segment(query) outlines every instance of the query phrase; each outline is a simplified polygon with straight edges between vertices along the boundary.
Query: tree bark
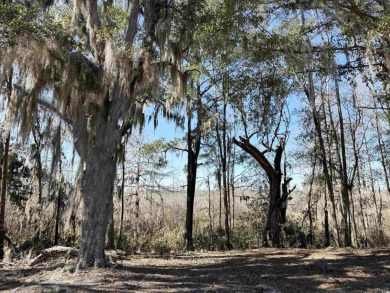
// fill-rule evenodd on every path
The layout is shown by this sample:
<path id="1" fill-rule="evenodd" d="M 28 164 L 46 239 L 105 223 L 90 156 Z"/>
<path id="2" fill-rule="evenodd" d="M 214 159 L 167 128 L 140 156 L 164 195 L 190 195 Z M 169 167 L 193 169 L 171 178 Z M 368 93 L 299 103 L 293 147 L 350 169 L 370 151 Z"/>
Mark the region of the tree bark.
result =
<path id="1" fill-rule="evenodd" d="M 328 208 L 327 199 L 326 189 L 325 187 L 324 198 L 325 203 L 324 206 L 324 235 L 325 233 L 324 241 L 324 245 L 325 247 L 329 247 L 330 245 L 330 239 L 329 222 Z"/>
<path id="2" fill-rule="evenodd" d="M 115 85 L 111 93 L 111 97 L 106 97 L 104 109 L 97 113 L 94 122 L 96 126 L 93 131 L 88 130 L 88 119 L 84 116 L 75 121 L 73 128 L 73 132 L 75 139 L 75 147 L 85 165 L 82 182 L 84 197 L 83 195 L 84 203 L 83 218 L 81 228 L 81 241 L 78 262 L 78 267 L 86 267 L 90 266 L 101 267 L 107 265 L 104 252 L 105 246 L 106 233 L 113 209 L 113 192 L 116 173 L 116 156 L 117 148 L 120 144 L 122 135 L 118 126 L 118 122 L 122 115 L 130 108 L 131 102 L 127 99 L 120 98 L 120 89 L 118 84 Z"/>
<path id="3" fill-rule="evenodd" d="M 57 203 L 55 219 L 55 226 L 54 245 L 58 245 L 59 239 L 59 226 L 61 215 L 61 205 L 62 201 L 63 185 L 63 178 L 61 178 L 59 183 L 57 199 Z M 59 171 L 61 174 L 61 161 Z"/>
<path id="4" fill-rule="evenodd" d="M 140 189 L 141 169 L 141 159 L 140 155 L 138 155 L 137 162 L 135 182 L 135 205 L 134 209 L 135 223 L 136 226 L 134 230 L 134 238 L 137 240 L 140 234 L 140 222 L 139 218 L 140 214 Z"/>
<path id="5" fill-rule="evenodd" d="M 6 230 L 5 229 L 5 208 L 6 200 L 7 182 L 8 166 L 8 162 L 10 143 L 10 130 L 8 129 L 6 133 L 6 136 L 4 144 L 4 150 L 2 158 L 3 163 L 2 166 L 1 175 L 0 182 L 1 180 L 0 207 L 0 260 L 3 260 L 4 256 L 4 243 Z"/>
<path id="6" fill-rule="evenodd" d="M 200 150 L 201 138 L 201 129 L 202 123 L 201 110 L 202 112 L 201 105 L 200 86 L 198 86 L 197 91 L 198 92 L 197 99 L 196 109 L 197 113 L 197 123 L 194 135 L 192 132 L 191 124 L 193 115 L 193 110 L 191 107 L 191 101 L 189 98 L 187 101 L 187 131 L 188 129 L 187 138 L 187 149 L 188 153 L 187 164 L 187 201 L 186 212 L 185 233 L 184 237 L 185 243 L 185 248 L 187 251 L 191 251 L 194 249 L 193 240 L 193 226 L 194 204 L 195 195 L 196 187 L 196 180 L 198 164 L 198 158 Z"/>
<path id="7" fill-rule="evenodd" d="M 10 125 L 7 126 L 4 133 L 5 137 L 2 158 L 2 168 L 0 171 L 0 231 L 0 261 L 2 261 L 4 257 L 4 240 L 6 239 L 5 220 L 5 211 L 7 188 L 8 162 L 9 156 L 10 142 L 11 134 Z M 8 77 L 7 87 L 8 93 L 8 98 L 12 97 L 12 89 L 13 71 L 12 69 Z"/>
<path id="8" fill-rule="evenodd" d="M 35 159 L 37 166 L 36 174 L 38 182 L 38 204 L 41 205 L 42 201 L 42 193 L 43 189 L 42 182 L 43 171 L 41 154 L 42 148 L 42 134 L 40 128 L 40 120 L 38 114 L 36 118 L 36 123 L 32 129 L 32 132 L 35 145 Z"/>
<path id="9" fill-rule="evenodd" d="M 81 244 L 78 262 L 81 267 L 88 266 L 94 266 L 99 267 L 106 266 L 105 254 L 104 253 L 106 232 L 113 206 L 112 193 L 115 175 L 115 162 L 109 152 L 102 150 L 101 152 L 96 150 L 89 153 L 86 162 L 86 166 L 85 175 L 83 183 L 84 187 L 84 208 L 82 225 Z"/>
<path id="10" fill-rule="evenodd" d="M 126 144 L 125 142 L 122 146 L 123 150 L 122 167 L 122 173 L 121 188 L 120 192 L 121 200 L 121 209 L 120 218 L 119 237 L 119 242 L 121 246 L 122 244 L 123 231 L 124 213 L 124 207 L 125 203 L 124 199 L 125 193 L 125 171 L 126 151 Z"/>
<path id="11" fill-rule="evenodd" d="M 213 222 L 212 218 L 211 203 L 211 190 L 210 181 L 210 177 L 208 176 L 206 180 L 206 182 L 208 189 L 208 209 L 209 223 L 210 235 L 212 235 L 213 231 Z"/>
<path id="12" fill-rule="evenodd" d="M 218 181 L 219 199 L 219 230 L 223 229 L 222 228 L 222 183 L 221 183 L 222 181 L 220 168 L 219 168 L 216 173 L 217 181 Z M 218 132 L 218 125 L 216 128 Z"/>
<path id="13" fill-rule="evenodd" d="M 310 186 L 308 196 L 308 212 L 307 210 L 309 221 L 309 229 L 310 245 L 313 245 L 313 225 L 312 206 L 312 202 L 313 186 L 315 177 L 316 163 L 317 161 L 315 156 L 312 156 L 312 172 L 310 180 Z"/>
<path id="14" fill-rule="evenodd" d="M 282 194 L 281 191 L 282 176 L 281 167 L 281 161 L 284 147 L 281 143 L 275 152 L 274 165 L 273 167 L 264 154 L 251 144 L 248 139 L 241 137 L 239 142 L 234 137 L 233 142 L 234 143 L 254 158 L 266 173 L 269 181 L 269 206 L 266 227 L 264 234 L 264 241 L 266 246 L 276 247 L 280 247 L 281 243 L 282 210 L 287 200 L 288 194 Z"/>
<path id="15" fill-rule="evenodd" d="M 109 226 L 108 228 L 107 239 L 107 243 L 106 248 L 109 249 L 115 249 L 115 235 L 114 220 L 113 213 L 112 213 Z"/>

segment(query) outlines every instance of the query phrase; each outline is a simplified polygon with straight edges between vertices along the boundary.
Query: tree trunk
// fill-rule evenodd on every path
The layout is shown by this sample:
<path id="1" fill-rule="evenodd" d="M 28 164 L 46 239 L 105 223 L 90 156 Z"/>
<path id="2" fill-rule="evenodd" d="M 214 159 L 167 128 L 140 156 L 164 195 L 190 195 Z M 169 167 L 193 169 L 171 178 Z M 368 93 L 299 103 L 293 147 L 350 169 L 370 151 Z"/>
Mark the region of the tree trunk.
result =
<path id="1" fill-rule="evenodd" d="M 187 102 L 187 118 L 188 116 L 187 127 L 188 132 L 187 135 L 187 148 L 188 152 L 187 169 L 187 201 L 186 212 L 185 233 L 184 237 L 185 243 L 185 247 L 187 251 L 191 251 L 194 249 L 193 242 L 193 225 L 194 203 L 196 187 L 197 172 L 198 164 L 198 158 L 200 150 L 201 136 L 201 130 L 202 118 L 200 113 L 202 112 L 201 106 L 200 85 L 197 89 L 198 92 L 196 109 L 197 113 L 197 125 L 195 130 L 195 134 L 192 133 L 191 123 L 193 110 L 191 108 L 191 103 L 190 98 Z"/>
<path id="2" fill-rule="evenodd" d="M 90 148 L 86 163 L 86 168 L 83 181 L 84 191 L 84 206 L 82 226 L 81 243 L 78 263 L 82 266 L 95 266 L 100 267 L 106 265 L 105 254 L 104 254 L 106 231 L 112 211 L 113 206 L 112 193 L 115 175 L 115 162 L 112 157 L 112 154 L 103 154 L 104 150 L 100 151 Z"/>
<path id="3" fill-rule="evenodd" d="M 219 230 L 223 229 L 222 228 L 222 183 L 221 183 L 222 181 L 220 169 L 218 169 L 216 175 L 218 183 L 219 197 Z M 217 128 L 218 130 L 218 127 Z"/>
<path id="4" fill-rule="evenodd" d="M 227 248 L 230 249 L 232 248 L 231 240 L 230 225 L 230 197 L 228 169 L 228 157 L 227 153 L 228 147 L 226 140 L 227 140 L 227 103 L 226 94 L 224 94 L 223 116 L 222 133 L 222 141 L 219 139 L 219 144 L 223 143 L 222 144 L 222 149 L 220 145 L 220 149 L 222 165 L 222 179 L 224 195 L 225 224 L 226 242 Z M 223 92 L 227 91 L 228 83 L 223 84 Z M 220 136 L 218 132 L 218 137 Z"/>
<path id="5" fill-rule="evenodd" d="M 235 218 L 235 185 L 234 178 L 235 174 L 234 170 L 235 166 L 235 160 L 233 159 L 231 177 L 230 175 L 231 181 L 230 185 L 231 187 L 231 194 L 232 210 L 231 221 L 231 225 L 232 237 L 234 237 L 233 234 L 234 234 Z M 234 158 L 235 154 L 233 154 L 233 158 Z"/>
<path id="6" fill-rule="evenodd" d="M 219 131 L 218 122 L 217 125 L 217 132 L 216 134 L 219 152 L 219 156 L 221 161 L 222 172 L 221 172 L 223 200 L 224 210 L 225 211 L 224 224 L 226 239 L 226 244 L 228 249 L 232 248 L 231 247 L 230 233 L 229 222 L 229 213 L 228 194 L 227 183 L 228 185 L 227 178 L 226 145 L 226 108 L 227 104 L 225 102 L 224 107 L 223 116 L 222 135 L 222 139 Z"/>
<path id="7" fill-rule="evenodd" d="M 57 247 L 59 240 L 59 226 L 61 215 L 61 205 L 62 201 L 63 185 L 63 177 L 59 183 L 57 199 L 57 203 L 55 219 L 55 226 L 54 245 L 56 245 Z M 62 177 L 61 171 L 61 160 L 60 163 L 59 171 Z"/>
<path id="8" fill-rule="evenodd" d="M 210 180 L 209 175 L 206 180 L 207 185 L 208 189 L 208 212 L 209 220 L 210 236 L 213 232 L 213 223 L 212 219 L 211 202 L 211 191 Z"/>
<path id="9" fill-rule="evenodd" d="M 339 122 L 341 154 L 341 161 L 340 163 L 341 171 L 342 197 L 343 204 L 344 232 L 344 246 L 348 247 L 352 246 L 351 227 L 350 209 L 349 188 L 347 169 L 347 159 L 345 142 L 344 125 L 340 94 L 339 89 L 338 78 L 336 70 L 336 63 L 334 60 L 333 77 L 335 84 L 335 89 L 337 104 Z"/>
<path id="10" fill-rule="evenodd" d="M 0 231 L 0 261 L 2 261 L 4 257 L 4 240 L 6 239 L 5 220 L 5 210 L 7 189 L 8 165 L 9 153 L 11 133 L 10 126 L 9 124 L 4 133 L 5 137 L 4 146 L 2 156 L 2 168 L 0 171 Z M 12 89 L 13 71 L 12 69 L 8 77 L 7 89 L 8 91 L 8 98 L 10 98 L 12 94 Z"/>
<path id="11" fill-rule="evenodd" d="M 86 167 L 84 181 L 84 206 L 82 226 L 81 243 L 78 262 L 81 267 L 88 266 L 94 266 L 99 267 L 107 265 L 104 252 L 106 233 L 107 228 L 113 208 L 113 203 L 112 194 L 115 175 L 115 162 L 111 156 L 98 151 L 90 151 L 86 163 Z"/>
<path id="12" fill-rule="evenodd" d="M 122 173 L 121 188 L 120 192 L 121 200 L 121 211 L 120 218 L 119 237 L 119 242 L 121 246 L 122 244 L 123 231 L 124 213 L 124 209 L 125 201 L 124 203 L 125 189 L 125 170 L 126 150 L 126 143 L 124 143 L 122 147 L 123 147 L 122 169 Z"/>
<path id="13" fill-rule="evenodd" d="M 106 248 L 109 249 L 115 249 L 115 237 L 114 220 L 113 214 L 112 212 L 110 223 L 108 228 L 107 239 L 107 243 Z"/>
<path id="14" fill-rule="evenodd" d="M 317 161 L 315 156 L 312 156 L 312 160 L 313 158 L 314 162 L 312 162 L 312 172 L 310 180 L 310 186 L 308 196 L 308 212 L 307 210 L 309 221 L 309 229 L 310 245 L 313 245 L 313 226 L 312 207 L 312 200 L 313 188 L 314 180 L 315 176 L 316 164 Z"/>
<path id="15" fill-rule="evenodd" d="M 64 178 L 62 174 L 62 159 L 60 154 L 59 163 L 59 168 L 58 170 L 61 177 L 60 178 L 60 182 L 56 184 L 58 184 L 57 206 L 56 211 L 56 222 L 54 228 L 54 245 L 58 245 L 58 241 L 60 237 L 60 233 L 59 232 L 60 228 L 61 212 L 61 206 L 63 191 Z M 60 152 L 61 154 L 61 150 L 60 148 Z"/>
<path id="16" fill-rule="evenodd" d="M 322 110 L 324 122 L 325 141 L 327 148 L 328 154 L 323 154 L 328 162 L 328 168 L 327 172 L 329 173 L 329 181 L 333 183 L 336 177 L 335 172 L 336 169 L 333 160 L 334 153 L 332 149 L 334 143 L 335 147 L 335 155 L 339 162 L 340 167 L 341 165 L 341 160 L 339 142 L 337 138 L 337 133 L 335 125 L 333 120 L 332 113 L 331 104 L 329 98 L 325 101 L 323 96 L 322 106 Z M 331 193 L 329 190 L 329 196 L 332 206 L 332 217 L 334 222 L 333 229 L 333 238 L 336 242 L 336 246 L 341 246 L 341 241 L 339 227 L 337 223 L 337 210 L 336 212 L 337 204 L 334 198 L 334 188 Z M 325 110 L 325 102 L 327 103 L 328 112 L 329 118 L 329 122 L 330 126 L 328 125 L 327 114 Z M 342 207 L 340 204 L 340 211 L 343 216 Z M 329 189 L 329 184 L 327 188 Z M 339 168 L 342 169 L 342 167 Z M 333 196 L 330 195 L 333 194 Z"/>
<path id="17" fill-rule="evenodd" d="M 106 98 L 104 109 L 98 112 L 95 117 L 90 118 L 96 121 L 89 121 L 84 115 L 74 122 L 73 129 L 75 140 L 75 146 L 81 158 L 85 165 L 82 182 L 84 196 L 83 197 L 84 201 L 83 218 L 81 228 L 81 241 L 78 260 L 78 266 L 81 267 L 91 266 L 100 267 L 107 265 L 104 252 L 105 246 L 106 232 L 112 215 L 113 207 L 113 192 L 116 173 L 116 157 L 117 147 L 121 141 L 121 133 L 118 125 L 118 121 L 122 116 L 126 110 L 130 109 L 130 101 L 120 98 L 119 93 L 119 85 L 116 85 L 112 91 L 112 96 Z M 88 125 L 94 125 L 94 129 L 88 129 Z"/>
<path id="18" fill-rule="evenodd" d="M 36 118 L 36 123 L 32 129 L 32 133 L 35 145 L 35 154 L 34 154 L 37 167 L 36 174 L 38 182 L 38 204 L 41 205 L 42 203 L 42 194 L 43 188 L 42 181 L 43 171 L 41 154 L 42 148 L 42 134 L 40 128 L 40 120 L 38 114 Z M 40 208 L 39 211 L 41 210 Z"/>
<path id="19" fill-rule="evenodd" d="M 381 163 L 382 167 L 385 178 L 386 186 L 388 195 L 390 195 L 390 183 L 388 171 L 386 164 L 388 155 L 386 152 L 386 148 L 383 141 L 382 134 L 382 130 L 380 129 L 379 122 L 378 113 L 375 113 L 375 125 L 377 133 L 378 143 L 379 151 L 380 149 Z M 376 107 L 375 103 L 374 106 Z"/>
<path id="20" fill-rule="evenodd" d="M 134 230 L 134 237 L 137 241 L 140 234 L 140 223 L 139 219 L 140 211 L 140 189 L 141 169 L 141 159 L 139 155 L 138 154 L 137 163 L 137 167 L 135 181 L 135 208 L 134 212 L 135 220 L 135 224 L 136 226 Z"/>
<path id="21" fill-rule="evenodd" d="M 281 242 L 281 235 L 282 213 L 282 209 L 281 202 L 279 201 L 281 193 L 280 192 L 281 178 L 277 178 L 277 181 L 271 182 L 270 187 L 270 197 L 268 214 L 266 226 L 266 232 L 267 246 L 274 247 L 280 247 Z"/>
<path id="22" fill-rule="evenodd" d="M 332 207 L 332 217 L 334 222 L 335 228 L 336 240 L 336 246 L 339 246 L 340 242 L 339 230 L 337 218 L 336 213 L 336 205 L 334 197 L 334 192 L 332 179 L 329 170 L 327 160 L 325 145 L 322 133 L 321 125 L 319 120 L 315 100 L 315 94 L 313 78 L 312 73 L 309 73 L 309 88 L 305 88 L 305 92 L 309 101 L 310 106 L 313 120 L 318 140 L 320 148 L 323 171 L 329 194 L 329 197 L 331 201 Z"/>
<path id="23" fill-rule="evenodd" d="M 327 198 L 326 189 L 325 187 L 324 198 L 325 203 L 324 206 L 324 235 L 325 233 L 324 241 L 324 245 L 325 247 L 329 247 L 330 245 L 330 239 L 329 224 L 328 207 L 327 202 Z"/>
<path id="24" fill-rule="evenodd" d="M 380 239 L 380 242 L 382 242 L 384 237 L 383 232 L 382 219 L 380 203 L 378 203 L 377 196 L 375 189 L 375 183 L 373 171 L 371 163 L 371 156 L 369 152 L 368 143 L 366 138 L 364 135 L 364 140 L 367 156 L 369 172 L 371 189 L 371 194 L 374 202 L 376 214 L 376 220 L 378 235 Z"/>
<path id="25" fill-rule="evenodd" d="M 277 148 L 274 160 L 274 168 L 270 163 L 264 155 L 264 154 L 251 144 L 247 138 L 240 137 L 240 142 L 233 138 L 233 142 L 246 152 L 252 156 L 258 163 L 266 173 L 269 181 L 269 206 L 266 227 L 264 234 L 264 242 L 266 246 L 277 247 L 281 246 L 281 229 L 283 208 L 285 210 L 285 204 L 289 193 L 281 194 L 281 184 L 282 180 L 281 163 L 282 155 L 285 147 L 281 145 Z M 287 187 L 287 182 L 285 182 L 285 183 Z"/>
<path id="26" fill-rule="evenodd" d="M 186 210 L 185 233 L 184 237 L 185 243 L 185 248 L 187 251 L 191 251 L 194 249 L 193 242 L 193 223 L 194 203 L 196 183 L 196 167 L 193 165 L 198 164 L 194 160 L 194 154 L 191 149 L 188 150 L 187 175 L 187 199 Z"/>
<path id="27" fill-rule="evenodd" d="M 3 260 L 4 256 L 4 243 L 6 230 L 5 229 L 5 208 L 6 200 L 7 182 L 8 166 L 8 162 L 10 143 L 10 130 L 7 130 L 6 135 L 4 146 L 4 150 L 2 158 L 3 163 L 2 166 L 0 181 L 1 181 L 0 206 L 0 260 Z"/>

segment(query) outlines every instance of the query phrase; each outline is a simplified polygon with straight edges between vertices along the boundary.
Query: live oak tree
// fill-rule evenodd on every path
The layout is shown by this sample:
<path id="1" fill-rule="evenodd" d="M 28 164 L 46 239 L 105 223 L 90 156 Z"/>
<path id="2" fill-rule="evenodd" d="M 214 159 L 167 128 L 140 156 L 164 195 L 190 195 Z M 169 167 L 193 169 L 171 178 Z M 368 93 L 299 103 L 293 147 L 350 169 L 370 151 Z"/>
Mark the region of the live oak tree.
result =
<path id="1" fill-rule="evenodd" d="M 51 7 L 42 7 L 39 2 L 24 4 L 7 3 L 1 6 L 6 16 L 2 23 L 1 47 L 0 51 L 1 67 L 1 84 L 5 83 L 10 73 L 14 68 L 18 68 L 18 74 L 12 80 L 12 94 L 7 98 L 12 106 L 15 119 L 22 120 L 23 129 L 27 134 L 31 126 L 29 119 L 39 104 L 56 113 L 62 120 L 71 125 L 75 148 L 84 164 L 82 187 L 84 195 L 84 205 L 80 251 L 78 261 L 79 266 L 106 266 L 104 251 L 106 231 L 113 207 L 112 195 L 116 169 L 116 153 L 122 137 L 140 116 L 135 114 L 137 110 L 136 97 L 140 97 L 139 88 L 156 88 L 159 68 L 156 64 L 152 64 L 153 56 L 156 45 L 156 27 L 167 9 L 164 1 L 130 1 L 129 6 L 114 5 L 112 1 L 104 2 L 102 7 L 96 0 L 89 1 L 74 1 L 67 4 L 59 3 Z"/>
<path id="2" fill-rule="evenodd" d="M 187 140 L 188 162 L 186 240 L 188 249 L 192 248 L 192 225 L 197 169 L 207 117 L 210 121 L 207 142 L 217 170 L 217 179 L 225 211 L 224 226 L 228 248 L 231 243 L 231 197 L 234 193 L 234 173 L 232 149 L 232 123 L 240 131 L 234 142 L 253 157 L 265 172 L 270 185 L 270 203 L 267 218 L 268 245 L 280 245 L 280 230 L 285 219 L 288 178 L 281 162 L 286 142 L 277 130 L 285 99 L 292 91 L 302 97 L 310 138 L 300 142 L 313 144 L 304 150 L 312 165 L 307 209 L 311 231 L 314 225 L 311 213 L 312 200 L 321 198 L 313 196 L 314 184 L 326 183 L 325 206 L 331 205 L 335 245 L 350 245 L 359 242 L 359 215 L 363 226 L 365 246 L 369 241 L 370 224 L 365 217 L 364 189 L 371 191 L 367 201 L 373 201 L 376 225 L 382 235 L 382 202 L 380 189 L 389 190 L 388 167 L 388 134 L 384 131 L 390 121 L 388 112 L 389 38 L 389 5 L 387 0 L 284 1 L 280 0 L 258 1 L 229 0 L 219 1 L 193 1 L 137 0 L 121 1 L 74 0 L 70 1 L 3 1 L 0 7 L 0 76 L 1 92 L 11 111 L 10 119 L 20 128 L 23 138 L 34 140 L 34 155 L 38 180 L 38 197 L 42 199 L 42 167 L 40 153 L 50 137 L 59 142 L 56 136 L 42 135 L 42 125 L 69 125 L 74 139 L 74 146 L 80 156 L 80 187 L 85 199 L 79 266 L 105 266 L 104 248 L 107 226 L 112 216 L 112 197 L 117 164 L 124 156 L 125 139 L 134 125 L 144 123 L 142 108 L 148 101 L 161 105 L 162 116 L 169 116 L 172 109 L 180 108 L 187 117 Z M 357 76 L 362 76 L 362 84 L 372 88 L 369 105 L 374 105 L 371 123 L 365 128 L 361 126 L 369 120 L 354 95 L 359 82 Z M 4 208 L 6 187 L 1 189 L 0 236 L 4 236 Z M 375 181 L 376 159 L 385 179 L 380 182 Z M 340 188 L 341 201 L 337 200 L 338 184 Z M 48 118 L 49 111 L 60 118 Z M 222 223 L 222 203 L 219 216 Z M 324 218 L 327 227 L 327 209 Z"/>

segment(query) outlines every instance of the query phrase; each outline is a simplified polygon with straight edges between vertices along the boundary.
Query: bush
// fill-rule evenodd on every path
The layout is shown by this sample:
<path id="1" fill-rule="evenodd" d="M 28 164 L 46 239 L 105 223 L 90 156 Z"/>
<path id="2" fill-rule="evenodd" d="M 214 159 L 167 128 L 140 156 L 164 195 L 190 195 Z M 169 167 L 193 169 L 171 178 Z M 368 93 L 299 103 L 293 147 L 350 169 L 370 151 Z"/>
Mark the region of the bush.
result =
<path id="1" fill-rule="evenodd" d="M 308 225 L 302 222 L 302 217 L 297 214 L 291 214 L 288 218 L 286 224 L 282 226 L 283 234 L 282 241 L 285 246 L 299 248 L 306 248 L 309 243 L 309 229 Z"/>
<path id="2" fill-rule="evenodd" d="M 246 249 L 250 249 L 256 247 L 262 246 L 262 236 L 264 228 L 264 221 L 259 220 L 259 215 L 256 216 L 253 212 L 245 212 L 240 215 L 236 221 L 233 236 L 233 245 L 235 248 Z"/>

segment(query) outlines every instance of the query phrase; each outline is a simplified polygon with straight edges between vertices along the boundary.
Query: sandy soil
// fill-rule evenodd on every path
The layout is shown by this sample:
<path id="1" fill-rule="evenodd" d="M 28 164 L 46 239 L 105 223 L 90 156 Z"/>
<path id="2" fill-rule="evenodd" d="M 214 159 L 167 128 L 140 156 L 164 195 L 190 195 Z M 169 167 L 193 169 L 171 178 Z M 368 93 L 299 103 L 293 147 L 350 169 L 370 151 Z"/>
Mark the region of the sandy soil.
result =
<path id="1" fill-rule="evenodd" d="M 0 291 L 11 292 L 386 292 L 390 292 L 390 249 L 370 250 L 337 249 L 315 250 L 293 249 L 262 249 L 246 251 L 211 252 L 155 257 L 157 256 L 128 256 L 121 260 L 112 260 L 110 268 L 102 269 L 93 268 L 75 271 L 75 260 L 65 262 L 63 257 L 58 257 L 32 267 L 28 266 L 26 261 L 9 264 L 1 264 L 0 273 Z"/>

